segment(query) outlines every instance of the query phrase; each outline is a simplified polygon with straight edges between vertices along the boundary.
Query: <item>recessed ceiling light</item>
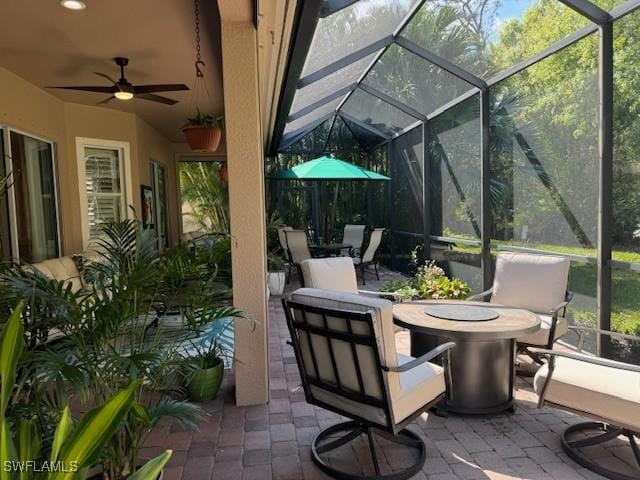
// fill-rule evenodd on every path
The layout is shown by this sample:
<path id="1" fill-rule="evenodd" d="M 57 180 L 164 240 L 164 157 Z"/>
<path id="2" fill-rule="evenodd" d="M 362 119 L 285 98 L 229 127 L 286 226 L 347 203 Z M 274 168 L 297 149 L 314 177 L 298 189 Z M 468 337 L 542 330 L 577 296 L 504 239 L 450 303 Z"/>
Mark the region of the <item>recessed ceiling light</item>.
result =
<path id="1" fill-rule="evenodd" d="M 79 0 L 60 0 L 60 5 L 68 9 L 76 11 L 79 10 L 83 10 L 86 8 L 86 4 L 83 1 Z"/>

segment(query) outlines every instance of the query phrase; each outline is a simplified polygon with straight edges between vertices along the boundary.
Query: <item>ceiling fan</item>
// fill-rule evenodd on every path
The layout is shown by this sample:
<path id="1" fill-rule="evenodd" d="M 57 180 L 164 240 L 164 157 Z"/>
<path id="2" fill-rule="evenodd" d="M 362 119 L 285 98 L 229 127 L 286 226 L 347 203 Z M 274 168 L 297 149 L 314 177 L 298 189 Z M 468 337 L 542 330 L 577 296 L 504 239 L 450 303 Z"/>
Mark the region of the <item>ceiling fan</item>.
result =
<path id="1" fill-rule="evenodd" d="M 113 59 L 120 68 L 120 79 L 116 82 L 109 76 L 103 73 L 97 72 L 92 72 L 97 75 L 106 79 L 114 84 L 111 86 L 63 86 L 47 87 L 51 88 L 73 90 L 110 94 L 112 95 L 98 104 L 104 104 L 109 102 L 115 98 L 119 100 L 126 101 L 136 98 L 142 99 L 169 105 L 175 105 L 178 101 L 162 96 L 154 94 L 161 92 L 190 90 L 187 86 L 183 84 L 132 85 L 125 77 L 124 72 L 124 67 L 128 65 L 129 59 L 122 57 L 116 57 Z"/>

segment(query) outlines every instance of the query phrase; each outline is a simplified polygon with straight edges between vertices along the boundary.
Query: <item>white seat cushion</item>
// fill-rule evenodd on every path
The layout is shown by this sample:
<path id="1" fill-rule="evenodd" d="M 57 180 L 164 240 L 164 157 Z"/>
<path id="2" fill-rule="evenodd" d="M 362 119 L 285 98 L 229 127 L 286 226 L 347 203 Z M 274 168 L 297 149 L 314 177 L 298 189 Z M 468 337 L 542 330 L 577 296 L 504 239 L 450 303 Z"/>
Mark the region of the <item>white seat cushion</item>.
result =
<path id="1" fill-rule="evenodd" d="M 446 384 L 444 374 L 444 370 L 441 366 L 428 362 L 399 374 L 400 388 L 399 394 L 396 398 L 392 398 L 392 407 L 395 423 L 400 422 L 446 391 Z M 397 353 L 398 365 L 405 364 L 415 359 L 413 357 Z"/>
<path id="2" fill-rule="evenodd" d="M 46 260 L 32 265 L 34 268 L 38 269 L 41 273 L 50 278 L 59 281 L 71 283 L 72 292 L 76 292 L 83 288 L 83 284 L 75 263 L 71 257 L 61 257 Z"/>
<path id="3" fill-rule="evenodd" d="M 534 333 L 516 339 L 520 342 L 532 345 L 543 346 L 547 346 L 549 340 L 552 318 L 550 315 L 537 315 L 541 322 L 539 330 Z M 555 330 L 554 341 L 567 333 L 568 329 L 568 323 L 566 319 L 562 317 L 558 317 Z"/>
<path id="4" fill-rule="evenodd" d="M 492 297 L 490 302 L 524 309 L 540 313 L 548 313 L 563 301 L 566 293 L 570 263 L 568 259 L 559 256 L 507 253 L 500 253 L 497 257 Z"/>
<path id="5" fill-rule="evenodd" d="M 303 275 L 305 287 L 327 290 L 358 294 L 357 278 L 353 264 L 350 258 L 346 257 L 336 257 L 334 258 L 326 258 L 310 259 L 302 261 L 300 265 Z"/>
<path id="6" fill-rule="evenodd" d="M 620 427 L 625 427 L 640 433 L 640 373 L 621 370 L 612 367 L 596 365 L 573 359 L 558 357 L 556 361 L 556 365 L 546 394 L 545 399 L 555 404 L 592 415 Z M 548 375 L 548 365 L 544 365 L 538 371 L 534 379 L 535 392 L 540 393 Z M 618 363 L 610 361 L 612 366 Z"/>

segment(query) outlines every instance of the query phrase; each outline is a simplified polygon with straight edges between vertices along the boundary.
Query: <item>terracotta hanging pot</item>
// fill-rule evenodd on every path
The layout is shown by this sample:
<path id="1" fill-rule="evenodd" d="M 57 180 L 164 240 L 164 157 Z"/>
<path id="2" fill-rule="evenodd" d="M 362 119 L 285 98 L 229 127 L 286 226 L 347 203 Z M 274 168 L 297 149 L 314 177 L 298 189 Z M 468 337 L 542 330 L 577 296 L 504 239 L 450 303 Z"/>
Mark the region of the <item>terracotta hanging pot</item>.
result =
<path id="1" fill-rule="evenodd" d="M 185 136 L 187 142 L 192 151 L 197 152 L 215 152 L 219 146 L 221 138 L 221 128 L 216 126 L 196 125 L 187 125 L 182 130 Z"/>
<path id="2" fill-rule="evenodd" d="M 228 172 L 227 163 L 225 162 L 226 163 L 222 163 L 219 169 L 219 177 L 223 182 L 228 183 Z"/>

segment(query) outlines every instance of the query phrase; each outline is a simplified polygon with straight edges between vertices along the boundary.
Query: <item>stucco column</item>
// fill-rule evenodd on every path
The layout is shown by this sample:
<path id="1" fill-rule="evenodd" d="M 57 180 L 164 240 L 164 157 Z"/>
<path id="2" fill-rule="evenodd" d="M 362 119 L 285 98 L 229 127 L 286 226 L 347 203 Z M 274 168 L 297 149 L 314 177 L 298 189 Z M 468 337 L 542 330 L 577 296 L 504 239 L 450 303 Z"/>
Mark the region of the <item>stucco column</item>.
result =
<path id="1" fill-rule="evenodd" d="M 221 22 L 225 123 L 229 179 L 230 221 L 232 238 L 232 258 L 234 306 L 245 312 L 255 320 L 255 325 L 245 321 L 236 321 L 235 342 L 236 401 L 238 405 L 252 405 L 266 403 L 269 399 L 266 282 L 266 250 L 265 215 L 264 166 L 259 91 L 257 32 L 252 22 L 250 3 L 243 0 L 219 0 Z"/>

